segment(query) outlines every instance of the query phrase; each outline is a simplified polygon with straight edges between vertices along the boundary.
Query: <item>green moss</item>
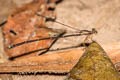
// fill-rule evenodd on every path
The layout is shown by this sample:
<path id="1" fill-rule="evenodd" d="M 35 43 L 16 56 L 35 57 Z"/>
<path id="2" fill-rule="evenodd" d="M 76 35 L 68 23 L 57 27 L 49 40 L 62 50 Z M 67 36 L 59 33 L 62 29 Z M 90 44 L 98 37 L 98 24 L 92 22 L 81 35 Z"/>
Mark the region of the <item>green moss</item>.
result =
<path id="1" fill-rule="evenodd" d="M 68 78 L 68 80 L 120 80 L 120 77 L 118 73 L 113 64 L 105 52 L 100 45 L 96 42 L 92 42 L 86 49 L 85 53 L 82 55 L 78 62 L 73 68 L 70 72 L 70 74 Z"/>

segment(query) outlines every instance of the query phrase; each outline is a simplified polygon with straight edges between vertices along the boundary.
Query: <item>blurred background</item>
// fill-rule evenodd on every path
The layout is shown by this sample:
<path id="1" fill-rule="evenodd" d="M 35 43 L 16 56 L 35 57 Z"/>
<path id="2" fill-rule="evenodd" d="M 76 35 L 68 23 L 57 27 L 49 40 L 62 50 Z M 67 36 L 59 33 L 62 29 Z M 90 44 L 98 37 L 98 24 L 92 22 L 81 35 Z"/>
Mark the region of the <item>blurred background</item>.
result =
<path id="1" fill-rule="evenodd" d="M 91 30 L 91 28 L 96 28 L 98 30 L 98 34 L 94 37 L 95 39 L 96 40 L 101 43 L 107 43 L 116 42 L 120 41 L 120 4 L 119 6 L 120 2 L 119 0 L 63 0 L 62 2 L 55 6 L 56 7 L 56 11 L 57 19 L 58 21 L 71 26 L 77 28 L 81 30 L 82 29 L 87 29 Z M 7 17 L 16 7 L 20 7 L 27 3 L 31 2 L 33 0 L 0 0 L 0 23 L 7 19 Z M 53 23 L 52 24 L 52 28 L 62 28 L 66 29 L 70 31 L 75 31 L 71 29 L 59 24 Z M 75 40 L 79 40 L 79 36 L 78 39 Z M 47 24 L 50 25 L 51 23 Z"/>

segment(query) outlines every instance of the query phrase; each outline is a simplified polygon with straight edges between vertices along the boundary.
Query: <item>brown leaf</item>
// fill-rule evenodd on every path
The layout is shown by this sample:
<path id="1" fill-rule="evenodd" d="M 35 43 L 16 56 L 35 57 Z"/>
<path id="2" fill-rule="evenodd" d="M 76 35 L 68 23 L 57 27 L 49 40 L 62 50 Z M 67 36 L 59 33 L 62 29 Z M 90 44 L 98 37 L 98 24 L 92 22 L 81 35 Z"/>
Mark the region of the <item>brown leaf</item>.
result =
<path id="1" fill-rule="evenodd" d="M 54 40 L 45 40 L 34 42 L 24 44 L 10 49 L 10 48 L 12 45 L 27 41 L 37 39 L 51 37 L 55 36 L 57 33 L 58 32 L 54 31 L 53 30 L 46 27 L 45 26 L 45 19 L 42 17 L 37 16 L 36 14 L 39 10 L 43 16 L 48 11 L 46 7 L 45 1 L 43 0 L 38 0 L 37 4 L 35 1 L 34 3 L 34 1 L 28 4 L 27 4 L 21 8 L 17 9 L 13 14 L 13 16 L 9 16 L 8 18 L 8 22 L 5 25 L 3 29 L 4 37 L 5 41 L 4 45 L 5 43 L 5 51 L 7 55 L 8 58 L 19 56 L 24 55 L 22 54 L 32 53 L 32 52 L 37 54 L 26 55 L 29 56 L 34 56 L 40 53 L 41 52 L 37 50 L 43 48 L 48 48 L 53 41 Z M 50 35 L 49 33 L 56 34 L 54 35 Z M 26 57 L 25 55 L 24 57 Z"/>

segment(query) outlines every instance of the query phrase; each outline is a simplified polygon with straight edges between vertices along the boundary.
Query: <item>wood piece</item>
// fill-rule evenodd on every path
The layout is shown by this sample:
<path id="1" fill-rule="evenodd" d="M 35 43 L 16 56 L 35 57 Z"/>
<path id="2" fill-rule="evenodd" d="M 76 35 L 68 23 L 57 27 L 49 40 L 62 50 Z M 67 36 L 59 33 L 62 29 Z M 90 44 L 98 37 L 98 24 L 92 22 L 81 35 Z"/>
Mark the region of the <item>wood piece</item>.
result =
<path id="1" fill-rule="evenodd" d="M 50 54 L 46 54 L 39 56 L 29 57 L 25 59 L 23 59 L 15 60 L 0 64 L 0 73 L 9 73 L 16 72 L 20 73 L 18 72 L 23 72 L 24 75 L 24 72 L 29 72 L 27 73 L 34 72 L 32 73 L 36 72 L 40 72 L 43 73 L 41 72 L 56 73 L 68 73 L 77 62 L 82 54 L 83 54 L 84 50 L 85 49 L 78 48 L 74 48 L 76 49 L 72 49 L 58 52 L 53 53 L 53 52 Z M 107 54 L 110 58 L 114 64 L 118 62 L 120 62 L 120 53 L 119 55 L 120 51 L 120 42 L 116 43 L 110 44 L 105 45 L 102 45 Z"/>

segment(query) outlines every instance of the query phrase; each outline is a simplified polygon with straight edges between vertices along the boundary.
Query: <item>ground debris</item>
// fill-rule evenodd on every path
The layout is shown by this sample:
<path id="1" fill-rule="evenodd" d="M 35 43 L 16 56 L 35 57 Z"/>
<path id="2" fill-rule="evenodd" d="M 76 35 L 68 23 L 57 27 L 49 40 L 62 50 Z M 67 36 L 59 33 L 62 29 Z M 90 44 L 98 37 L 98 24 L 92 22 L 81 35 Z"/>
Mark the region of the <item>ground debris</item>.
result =
<path id="1" fill-rule="evenodd" d="M 45 40 L 32 42 L 33 43 L 27 43 L 27 41 L 35 40 L 37 39 L 49 37 L 53 37 L 59 34 L 60 33 L 52 29 L 46 27 L 46 19 L 52 17 L 52 19 L 55 19 L 56 18 L 56 14 L 54 12 L 55 4 L 62 0 L 32 0 L 34 1 L 14 11 L 11 16 L 9 16 L 7 21 L 3 23 L 2 24 L 2 25 L 7 22 L 4 27 L 3 30 L 5 42 L 4 44 L 7 57 L 10 58 L 18 56 L 15 60 L 9 60 L 9 61 L 4 63 L 0 63 L 0 74 L 0 78 L 4 78 L 2 76 L 4 73 L 7 79 L 8 76 L 10 80 L 12 79 L 11 76 L 14 73 L 18 75 L 20 74 L 25 75 L 22 80 L 24 79 L 28 80 L 28 76 L 30 77 L 31 73 L 35 80 L 36 76 L 33 74 L 37 74 L 39 73 L 44 75 L 44 73 L 47 73 L 49 76 L 48 78 L 50 77 L 51 74 L 54 74 L 56 80 L 60 79 L 55 76 L 57 74 L 64 74 L 69 73 L 69 72 L 77 62 L 84 51 L 83 50 L 83 49 L 70 49 L 66 51 L 58 52 L 52 52 L 52 54 L 47 54 L 39 56 L 38 55 L 36 55 L 40 53 L 39 49 L 46 48 L 48 48 L 50 45 L 54 40 L 54 39 Z M 111 50 L 111 45 L 105 47 L 105 50 L 115 66 L 116 65 L 117 71 L 118 70 L 120 70 L 120 65 L 118 64 L 117 66 L 116 64 L 120 62 L 120 47 L 120 43 L 115 44 L 117 45 L 112 45 L 113 48 Z M 16 44 L 21 42 L 25 43 L 25 44 L 17 46 L 13 46 Z M 46 18 L 45 17 L 39 16 L 35 14 L 38 13 L 41 15 L 46 16 Z M 43 79 L 44 80 L 52 80 L 54 79 L 49 78 L 51 79 Z M 84 21 L 85 23 L 88 21 Z M 19 79 L 21 75 L 20 75 L 18 79 Z M 42 80 L 41 77 L 39 78 Z M 118 45 L 117 46 L 117 47 L 114 46 Z M 45 51 L 43 50 L 42 50 L 43 52 Z M 30 54 L 27 53 L 31 52 L 30 53 Z M 28 55 L 23 55 L 26 54 Z M 32 51 L 32 55 L 31 53 Z M 10 77 L 9 75 L 10 73 Z"/>

